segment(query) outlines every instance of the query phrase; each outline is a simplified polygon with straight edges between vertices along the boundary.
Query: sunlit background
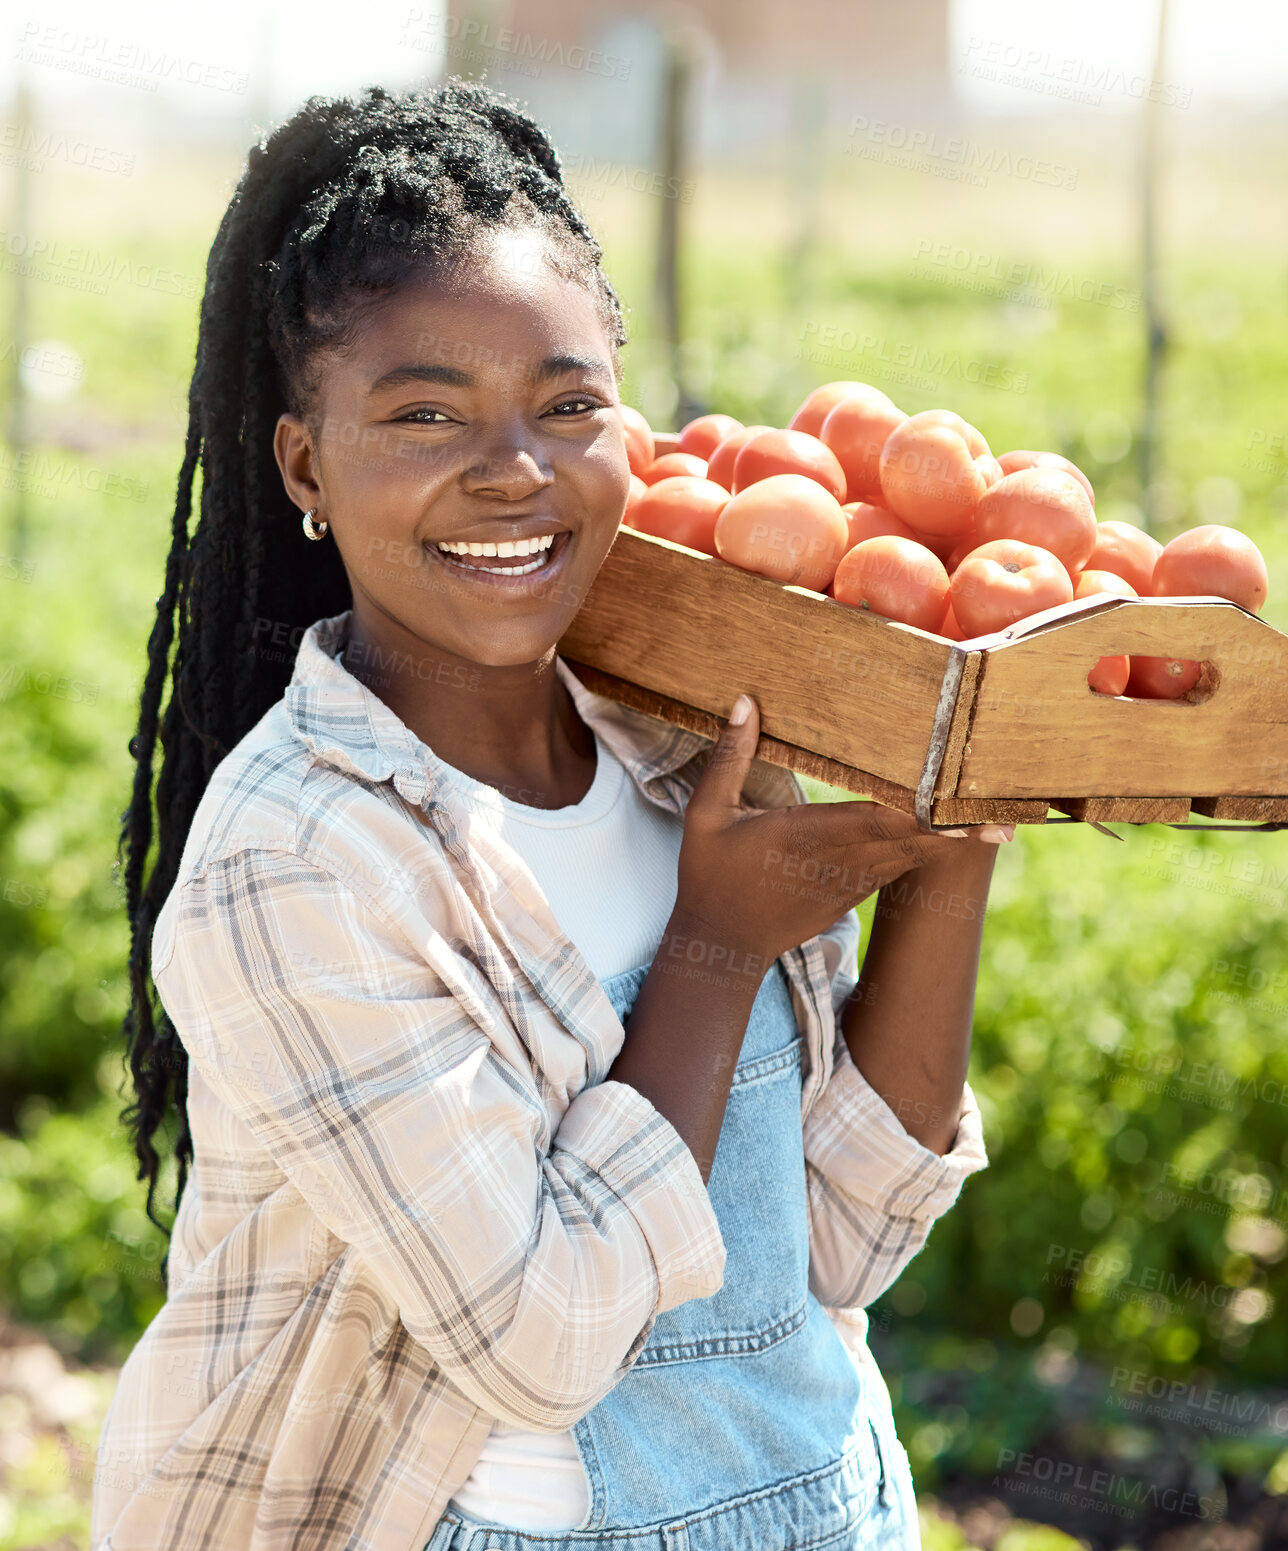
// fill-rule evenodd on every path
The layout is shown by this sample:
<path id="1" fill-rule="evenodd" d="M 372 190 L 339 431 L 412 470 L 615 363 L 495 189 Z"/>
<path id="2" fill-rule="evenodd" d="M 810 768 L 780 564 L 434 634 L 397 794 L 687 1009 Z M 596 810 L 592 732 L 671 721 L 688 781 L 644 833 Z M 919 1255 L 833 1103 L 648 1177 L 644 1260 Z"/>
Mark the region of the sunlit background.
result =
<path id="1" fill-rule="evenodd" d="M 523 101 L 549 129 L 629 314 L 625 396 L 663 430 L 707 409 L 783 426 L 809 388 L 836 377 L 874 382 L 907 411 L 946 406 L 978 426 L 994 448 L 1049 448 L 1074 459 L 1095 481 L 1098 515 L 1143 523 L 1162 540 L 1202 521 L 1240 526 L 1263 548 L 1271 575 L 1266 620 L 1288 629 L 1288 7 L 1266 0 L 792 0 L 713 0 L 695 6 L 557 0 L 181 7 L 54 1 L 12 19 L 0 55 L 0 1513 L 0 1547 L 87 1547 L 94 1446 L 117 1366 L 161 1304 L 163 1238 L 147 1219 L 120 1113 L 127 935 L 114 844 L 133 769 L 127 751 L 168 539 L 206 256 L 249 146 L 309 97 L 477 76 Z M 1073 825 L 1023 830 L 999 859 L 985 934 L 971 1079 L 983 1106 L 991 1161 L 872 1315 L 871 1344 L 892 1388 L 931 1550 L 1249 1551 L 1288 1544 L 1288 1251 L 1288 851 L 1280 835 L 1119 826 L 1122 842 Z"/>

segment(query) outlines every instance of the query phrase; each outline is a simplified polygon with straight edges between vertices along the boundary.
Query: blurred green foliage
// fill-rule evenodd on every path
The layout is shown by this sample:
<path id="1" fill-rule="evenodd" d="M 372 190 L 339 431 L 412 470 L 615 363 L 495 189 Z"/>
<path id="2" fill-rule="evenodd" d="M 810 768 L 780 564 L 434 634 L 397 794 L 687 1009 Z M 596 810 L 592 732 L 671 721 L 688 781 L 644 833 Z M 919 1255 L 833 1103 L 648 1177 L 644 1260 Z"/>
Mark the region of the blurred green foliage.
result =
<path id="1" fill-rule="evenodd" d="M 1123 826 L 1124 843 L 1073 825 L 1021 830 L 999 858 L 985 933 L 971 1079 L 983 1111 L 990 1159 L 898 1284 L 873 1308 L 873 1344 L 887 1372 L 920 1486 L 995 1469 L 1000 1452 L 1038 1437 L 1071 1393 L 1084 1362 L 1233 1391 L 1287 1376 L 1288 1058 L 1277 1040 L 1288 1006 L 1284 838 Z M 56 286 L 38 288 L 39 332 L 74 342 L 87 365 L 77 410 L 44 408 L 40 466 L 27 474 L 6 461 L 5 491 L 26 480 L 33 539 L 23 563 L 0 565 L 0 1131 L 0 1300 L 70 1355 L 123 1358 L 163 1301 L 158 1268 L 165 1241 L 142 1213 L 144 1193 L 117 1113 L 126 1101 L 119 1037 L 128 938 L 114 850 L 134 768 L 127 752 L 166 547 L 196 323 L 196 303 L 115 282 L 107 304 Z M 907 410 L 951 406 L 982 429 L 993 447 L 1051 447 L 1077 459 L 1096 483 L 1099 516 L 1140 517 L 1132 444 L 1143 327 L 1138 312 L 1072 301 L 1045 309 L 823 256 L 807 296 L 784 302 L 785 278 L 768 256 L 703 239 L 691 255 L 691 384 L 708 407 L 782 425 L 811 386 L 840 376 L 876 381 Z M 1281 426 L 1288 323 L 1279 267 L 1250 255 L 1245 261 L 1186 259 L 1173 270 L 1174 345 L 1166 370 L 1159 538 L 1201 521 L 1232 521 L 1262 545 L 1272 576 L 1266 619 L 1288 628 L 1287 463 L 1265 444 Z M 902 388 L 875 348 L 816 361 L 801 353 L 825 325 L 998 363 L 1026 384 L 1004 392 L 952 375 Z M 625 395 L 666 424 L 646 306 L 633 317 Z M 1284 1438 L 1250 1432 L 1203 1443 L 1228 1468 L 1263 1474 L 1283 1452 Z M 608 242 L 610 272 L 625 295 L 646 295 L 645 253 Z M 1096 1437 L 1123 1439 L 1134 1425 L 1103 1391 L 1091 1413 Z M 199 276 L 216 211 L 171 258 L 177 272 Z M 121 228 L 110 241 L 156 262 L 157 233 Z"/>

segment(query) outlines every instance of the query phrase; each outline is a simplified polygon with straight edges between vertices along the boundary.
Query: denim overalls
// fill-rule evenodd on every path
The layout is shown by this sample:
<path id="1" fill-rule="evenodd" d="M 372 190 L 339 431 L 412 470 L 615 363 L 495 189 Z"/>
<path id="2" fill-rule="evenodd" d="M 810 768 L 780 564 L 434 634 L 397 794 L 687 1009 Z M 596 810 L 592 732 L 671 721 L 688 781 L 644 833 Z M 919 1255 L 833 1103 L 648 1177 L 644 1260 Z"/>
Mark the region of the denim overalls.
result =
<path id="1" fill-rule="evenodd" d="M 687 1301 L 659 1314 L 642 1351 L 625 1377 L 574 1426 L 591 1491 L 591 1509 L 580 1527 L 530 1532 L 478 1522 L 449 1505 L 423 1551 L 579 1551 L 596 1546 L 621 1551 L 909 1551 L 920 1546 L 911 1476 L 880 1380 L 860 1372 L 826 1313 L 808 1288 L 809 1246 L 800 1114 L 801 1044 L 785 972 L 776 962 L 759 987 L 734 1075 L 708 1187 L 727 1253 L 723 1286 L 710 1298 Z M 641 965 L 602 982 L 618 1016 L 624 1023 L 650 966 Z"/>

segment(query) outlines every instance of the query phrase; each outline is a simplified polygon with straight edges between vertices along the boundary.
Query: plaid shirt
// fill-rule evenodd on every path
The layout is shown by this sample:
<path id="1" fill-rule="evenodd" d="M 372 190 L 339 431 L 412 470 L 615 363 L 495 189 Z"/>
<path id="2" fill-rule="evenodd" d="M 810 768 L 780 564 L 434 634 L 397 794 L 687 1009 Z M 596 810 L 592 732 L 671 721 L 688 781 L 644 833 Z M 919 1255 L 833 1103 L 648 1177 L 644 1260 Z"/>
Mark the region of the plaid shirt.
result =
<path id="1" fill-rule="evenodd" d="M 421 1551 L 451 1495 L 468 1477 L 494 1419 L 551 1433 L 571 1427 L 629 1371 L 660 1312 L 721 1288 L 726 1250 L 694 1156 L 668 1120 L 634 1087 L 605 1077 L 624 1039 L 610 1002 L 488 810 L 464 812 L 434 753 L 332 656 L 346 639 L 348 610 L 307 630 L 286 692 L 218 766 L 200 804 L 152 941 L 154 983 L 189 1055 L 188 1111 L 196 1156 L 171 1239 L 167 1300 L 126 1361 L 101 1434 L 93 1502 L 93 1551 L 337 1551 Z M 801 1116 L 810 1213 L 811 1285 L 859 1361 L 868 1361 L 864 1308 L 895 1280 L 984 1157 L 978 1109 L 968 1087 L 954 1148 L 941 1158 L 909 1136 L 851 1061 L 836 1011 L 857 980 L 858 918 L 852 909 L 827 932 L 782 956 L 804 1041 Z M 589 692 L 560 658 L 555 661 L 581 717 L 618 756 L 647 799 L 679 816 L 712 744 Z M 755 760 L 745 794 L 762 807 L 808 800 L 794 775 Z"/>

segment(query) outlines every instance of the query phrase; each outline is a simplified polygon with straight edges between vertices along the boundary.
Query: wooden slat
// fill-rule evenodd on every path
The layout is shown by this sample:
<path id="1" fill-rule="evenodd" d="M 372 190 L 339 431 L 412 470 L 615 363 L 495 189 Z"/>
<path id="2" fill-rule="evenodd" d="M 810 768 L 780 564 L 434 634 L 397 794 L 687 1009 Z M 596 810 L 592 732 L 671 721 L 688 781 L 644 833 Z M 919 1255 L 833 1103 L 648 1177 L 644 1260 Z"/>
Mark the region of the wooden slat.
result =
<path id="1" fill-rule="evenodd" d="M 933 802 L 931 822 L 945 824 L 1011 823 L 1029 823 L 1040 824 L 1045 822 L 1050 804 L 1044 800 L 1028 800 L 1011 798 L 983 799 L 947 798 Z"/>
<path id="2" fill-rule="evenodd" d="M 922 771 L 944 672 L 954 647 L 943 639 L 797 587 L 786 586 L 686 548 L 624 528 L 619 531 L 582 608 L 557 646 L 561 655 L 723 718 L 742 689 L 757 698 L 764 735 L 914 791 Z"/>
<path id="3" fill-rule="evenodd" d="M 1259 794 L 1265 791 L 1267 770 L 1288 774 L 1288 638 L 1263 621 L 1225 600 L 1112 599 L 1085 600 L 1049 614 L 1074 614 L 1005 641 L 991 636 L 972 718 L 969 751 L 963 759 L 956 795 L 1038 797 L 1054 791 L 1065 797 L 1189 797 L 1195 793 Z M 1086 674 L 1099 657 L 1122 652 L 1213 661 L 1212 688 L 1198 701 L 1155 701 L 1098 695 L 1086 685 Z"/>
<path id="4" fill-rule="evenodd" d="M 1081 798 L 1052 800 L 1051 806 L 1082 822 L 1111 821 L 1141 824 L 1184 822 L 1189 816 L 1190 802 L 1187 798 L 1166 797 L 1125 798 L 1095 796 Z"/>
<path id="5" fill-rule="evenodd" d="M 756 758 L 859 796 L 870 796 L 888 806 L 913 812 L 913 791 L 804 749 L 762 734 L 757 744 Z M 565 659 L 585 686 L 613 700 L 714 740 L 722 729 L 725 720 L 572 659 Z"/>
<path id="6" fill-rule="evenodd" d="M 679 433 L 655 432 L 653 434 L 655 458 L 678 450 Z"/>
<path id="7" fill-rule="evenodd" d="M 1242 795 L 1197 797 L 1192 800 L 1192 809 L 1195 814 L 1219 820 L 1266 822 L 1288 820 L 1288 797 L 1275 797 Z"/>

